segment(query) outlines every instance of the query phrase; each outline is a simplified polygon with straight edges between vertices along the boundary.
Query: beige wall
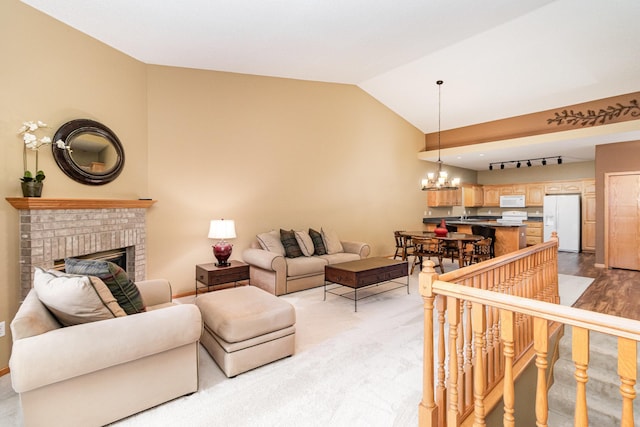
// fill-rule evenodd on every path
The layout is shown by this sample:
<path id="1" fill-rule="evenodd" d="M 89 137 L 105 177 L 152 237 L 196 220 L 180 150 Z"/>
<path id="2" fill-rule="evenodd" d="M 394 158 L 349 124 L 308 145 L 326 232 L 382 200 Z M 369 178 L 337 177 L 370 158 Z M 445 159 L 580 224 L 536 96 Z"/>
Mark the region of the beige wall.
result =
<path id="1" fill-rule="evenodd" d="M 193 291 L 196 264 L 214 261 L 207 233 L 210 219 L 235 219 L 237 237 L 231 259 L 241 259 L 242 253 L 257 233 L 274 229 L 333 228 L 342 239 L 367 241 L 371 244 L 373 256 L 393 253 L 392 231 L 397 228 L 420 228 L 424 202 L 419 184 L 428 164 L 417 159 L 424 135 L 355 86 L 313 82 L 155 66 L 149 66 L 149 197 L 159 200 L 149 213 L 149 272 L 172 280 L 174 295 Z"/>
<path id="2" fill-rule="evenodd" d="M 40 167 L 47 174 L 42 197 L 137 198 L 147 194 L 147 124 L 146 101 L 146 66 L 40 13 L 16 0 L 2 0 L 0 4 L 0 81 L 2 85 L 0 100 L 0 218 L 0 321 L 5 321 L 7 329 L 18 307 L 19 293 L 18 252 L 19 247 L 18 213 L 4 198 L 21 196 L 19 179 L 22 175 L 22 142 L 16 133 L 22 122 L 28 120 L 42 120 L 50 125 L 50 135 L 66 121 L 78 118 L 90 118 L 106 124 L 119 136 L 126 150 L 125 169 L 117 180 L 104 186 L 88 186 L 77 183 L 66 176 L 54 162 L 49 146 L 40 151 Z M 8 365 L 11 338 L 9 332 L 0 341 L 0 370 Z M 30 156 L 30 167 L 34 168 L 34 157 Z"/>
<path id="3" fill-rule="evenodd" d="M 115 182 L 102 186 L 86 186 L 71 180 L 59 170 L 48 148 L 40 152 L 40 165 L 47 175 L 43 197 L 124 198 L 152 197 L 158 201 L 149 211 L 147 277 L 168 277 L 177 293 L 192 291 L 195 264 L 214 260 L 207 235 L 209 219 L 222 217 L 236 219 L 238 236 L 232 258 L 238 258 L 255 233 L 273 228 L 331 227 L 346 239 L 361 239 L 372 243 L 374 255 L 392 253 L 392 229 L 419 227 L 424 203 L 419 183 L 429 164 L 417 160 L 416 154 L 422 146 L 424 135 L 355 86 L 319 83 L 152 66 L 147 66 L 100 43 L 15 0 L 0 1 L 0 55 L 3 59 L 0 75 L 4 90 L 0 103 L 0 185 L 3 197 L 20 197 L 22 146 L 16 132 L 22 121 L 37 119 L 50 123 L 51 133 L 68 120 L 88 117 L 108 125 L 122 141 L 126 154 L 125 169 Z M 7 330 L 19 304 L 17 211 L 4 201 L 0 205 L 0 321 L 6 321 Z M 9 364 L 10 334 L 0 339 L 0 371 Z"/>

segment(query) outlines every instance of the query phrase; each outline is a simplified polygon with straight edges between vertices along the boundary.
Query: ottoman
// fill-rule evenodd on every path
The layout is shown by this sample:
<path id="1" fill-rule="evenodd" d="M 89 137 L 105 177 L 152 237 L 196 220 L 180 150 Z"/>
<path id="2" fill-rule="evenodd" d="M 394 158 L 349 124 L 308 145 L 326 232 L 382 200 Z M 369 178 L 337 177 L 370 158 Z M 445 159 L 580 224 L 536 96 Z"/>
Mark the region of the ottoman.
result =
<path id="1" fill-rule="evenodd" d="M 200 341 L 228 378 L 288 356 L 294 354 L 295 338 L 295 310 L 291 304 L 254 286 L 249 285 L 221 290 L 201 295 L 196 298 L 196 304 L 201 311 L 204 327 Z"/>

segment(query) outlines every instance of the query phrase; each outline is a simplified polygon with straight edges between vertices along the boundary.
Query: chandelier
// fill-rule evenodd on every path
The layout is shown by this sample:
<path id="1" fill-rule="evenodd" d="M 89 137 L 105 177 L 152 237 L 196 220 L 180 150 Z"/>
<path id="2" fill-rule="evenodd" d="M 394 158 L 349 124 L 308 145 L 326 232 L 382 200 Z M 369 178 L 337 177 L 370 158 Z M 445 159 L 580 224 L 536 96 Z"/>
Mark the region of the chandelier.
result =
<path id="1" fill-rule="evenodd" d="M 441 113 L 441 86 L 444 82 L 439 79 L 436 83 L 438 86 L 438 156 L 437 165 L 438 163 L 437 175 L 432 172 L 427 174 L 427 178 L 422 180 L 421 185 L 423 191 L 433 191 L 457 189 L 460 182 L 460 178 L 454 178 L 449 181 L 448 173 L 442 169 L 442 162 L 440 157 L 441 141 L 441 119 L 440 121 Z"/>

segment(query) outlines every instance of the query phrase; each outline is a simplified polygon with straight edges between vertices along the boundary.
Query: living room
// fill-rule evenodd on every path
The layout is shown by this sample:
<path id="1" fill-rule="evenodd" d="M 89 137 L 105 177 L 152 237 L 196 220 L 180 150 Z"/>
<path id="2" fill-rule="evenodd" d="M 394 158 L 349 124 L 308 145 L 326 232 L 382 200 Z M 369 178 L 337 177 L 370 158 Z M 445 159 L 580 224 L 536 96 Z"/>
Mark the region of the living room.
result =
<path id="1" fill-rule="evenodd" d="M 16 0 L 7 0 L 1 3 L 3 76 L 5 82 L 1 112 L 2 193 L 7 197 L 20 197 L 22 147 L 16 132 L 24 120 L 41 120 L 49 124 L 51 133 L 64 123 L 77 118 L 92 118 L 112 128 L 123 143 L 126 157 L 125 167 L 118 179 L 104 186 L 87 186 L 68 179 L 45 149 L 39 157 L 40 167 L 47 175 L 43 197 L 99 199 L 129 199 L 150 198 L 157 201 L 147 212 L 147 278 L 168 278 L 176 295 L 193 290 L 195 264 L 214 261 L 207 229 L 211 219 L 226 218 L 235 220 L 237 237 L 232 258 L 238 258 L 258 232 L 273 229 L 333 228 L 344 240 L 367 240 L 374 256 L 393 253 L 392 228 L 421 229 L 425 200 L 418 183 L 432 165 L 417 159 L 416 153 L 425 147 L 423 133 L 355 85 L 297 80 L 144 64 Z M 0 222 L 4 231 L 0 253 L 0 321 L 11 322 L 20 300 L 18 211 L 5 202 L 0 209 Z M 6 373 L 11 349 L 10 335 L 0 337 L 0 373 Z M 450 168 L 451 173 L 475 179 L 475 172 Z"/>

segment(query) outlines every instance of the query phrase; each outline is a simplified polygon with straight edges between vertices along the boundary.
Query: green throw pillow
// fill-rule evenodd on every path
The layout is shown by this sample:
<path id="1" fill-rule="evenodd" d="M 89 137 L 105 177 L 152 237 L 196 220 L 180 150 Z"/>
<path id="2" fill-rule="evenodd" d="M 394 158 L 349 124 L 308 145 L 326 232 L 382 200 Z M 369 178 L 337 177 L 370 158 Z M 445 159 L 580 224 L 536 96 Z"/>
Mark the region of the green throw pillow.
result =
<path id="1" fill-rule="evenodd" d="M 327 253 L 321 233 L 315 230 L 310 228 L 309 230 L 309 234 L 312 240 L 314 247 L 314 255 L 323 255 L 327 254 Z"/>
<path id="2" fill-rule="evenodd" d="M 296 239 L 294 230 L 285 230 L 281 229 L 280 232 L 281 240 L 285 250 L 285 256 L 289 258 L 294 258 L 303 256 L 303 253 Z"/>
<path id="3" fill-rule="evenodd" d="M 66 273 L 99 277 L 107 286 L 115 298 L 122 309 L 128 314 L 135 314 L 145 311 L 144 303 L 137 287 L 129 278 L 126 272 L 119 266 L 109 261 L 93 260 L 84 260 L 72 258 L 65 258 L 65 269 Z"/>

